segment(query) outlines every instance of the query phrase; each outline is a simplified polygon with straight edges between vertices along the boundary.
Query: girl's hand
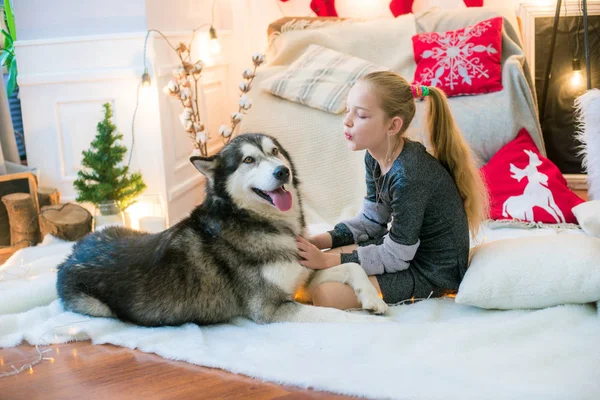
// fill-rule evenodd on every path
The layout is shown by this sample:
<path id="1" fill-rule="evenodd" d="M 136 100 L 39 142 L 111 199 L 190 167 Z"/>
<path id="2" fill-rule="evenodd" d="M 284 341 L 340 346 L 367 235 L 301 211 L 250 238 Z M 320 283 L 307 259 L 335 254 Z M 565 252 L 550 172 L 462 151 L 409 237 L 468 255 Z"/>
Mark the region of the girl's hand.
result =
<path id="1" fill-rule="evenodd" d="M 315 270 L 326 269 L 341 264 L 341 259 L 339 254 L 324 253 L 318 249 L 315 245 L 311 243 L 307 240 L 298 235 L 297 240 L 298 255 L 303 259 L 298 262 L 302 265 Z"/>
<path id="2" fill-rule="evenodd" d="M 332 243 L 332 239 L 330 234 L 326 232 L 324 233 L 323 233 L 308 237 L 306 240 L 315 246 L 319 249 L 324 249 L 331 248 Z"/>

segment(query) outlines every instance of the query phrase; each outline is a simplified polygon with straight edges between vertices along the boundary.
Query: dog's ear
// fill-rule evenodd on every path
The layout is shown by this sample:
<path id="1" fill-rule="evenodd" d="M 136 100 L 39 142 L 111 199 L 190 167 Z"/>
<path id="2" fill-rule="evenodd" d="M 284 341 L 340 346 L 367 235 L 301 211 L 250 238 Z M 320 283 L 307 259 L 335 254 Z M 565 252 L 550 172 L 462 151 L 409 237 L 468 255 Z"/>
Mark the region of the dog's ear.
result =
<path id="1" fill-rule="evenodd" d="M 215 154 L 212 156 L 206 157 L 194 156 L 190 157 L 191 163 L 204 175 L 208 178 L 212 180 L 214 176 L 214 172 L 217 164 L 218 158 Z"/>

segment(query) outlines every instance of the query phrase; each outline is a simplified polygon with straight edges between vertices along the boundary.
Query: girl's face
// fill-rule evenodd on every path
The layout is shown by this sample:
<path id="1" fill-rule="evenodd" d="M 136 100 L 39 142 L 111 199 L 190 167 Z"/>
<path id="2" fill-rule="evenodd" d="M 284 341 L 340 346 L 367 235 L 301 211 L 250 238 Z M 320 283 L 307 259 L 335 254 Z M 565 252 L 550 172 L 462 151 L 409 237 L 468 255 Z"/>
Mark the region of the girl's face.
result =
<path id="1" fill-rule="evenodd" d="M 344 134 L 350 150 L 357 151 L 366 149 L 371 151 L 386 148 L 388 140 L 387 136 L 398 132 L 403 121 L 398 117 L 391 119 L 387 116 L 379 104 L 379 100 L 374 92 L 368 83 L 359 80 L 351 89 L 348 95 L 347 102 L 346 115 L 344 119 Z"/>

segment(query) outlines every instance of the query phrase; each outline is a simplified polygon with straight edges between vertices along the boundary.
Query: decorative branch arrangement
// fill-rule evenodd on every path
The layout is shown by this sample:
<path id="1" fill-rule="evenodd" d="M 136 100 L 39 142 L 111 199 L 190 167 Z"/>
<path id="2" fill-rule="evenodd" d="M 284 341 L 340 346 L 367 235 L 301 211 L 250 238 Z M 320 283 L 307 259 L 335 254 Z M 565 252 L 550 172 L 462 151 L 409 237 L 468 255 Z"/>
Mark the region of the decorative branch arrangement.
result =
<path id="1" fill-rule="evenodd" d="M 180 121 L 194 144 L 194 155 L 208 156 L 207 142 L 211 136 L 202 122 L 198 100 L 198 85 L 204 65 L 201 60 L 191 63 L 190 48 L 182 43 L 175 49 L 182 64 L 173 71 L 173 79 L 163 89 L 164 93 L 179 98 L 184 110 L 180 116 Z M 242 120 L 244 115 L 251 107 L 252 103 L 247 94 L 251 88 L 252 82 L 256 74 L 256 69 L 265 61 L 264 54 L 256 53 L 252 56 L 253 69 L 246 69 L 242 74 L 243 80 L 239 86 L 241 92 L 238 104 L 238 111 L 231 114 L 230 125 L 221 125 L 219 132 L 226 144 L 230 141 L 237 126 Z"/>

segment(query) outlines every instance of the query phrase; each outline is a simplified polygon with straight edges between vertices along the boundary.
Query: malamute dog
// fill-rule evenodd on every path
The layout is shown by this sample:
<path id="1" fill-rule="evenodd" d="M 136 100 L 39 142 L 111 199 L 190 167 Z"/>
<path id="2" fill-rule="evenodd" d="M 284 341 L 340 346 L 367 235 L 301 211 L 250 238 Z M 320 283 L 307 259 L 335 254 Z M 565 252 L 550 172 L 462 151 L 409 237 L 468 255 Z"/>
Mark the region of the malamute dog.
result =
<path id="1" fill-rule="evenodd" d="M 300 304 L 293 300 L 294 293 L 303 285 L 308 284 L 310 289 L 325 281 L 347 282 L 355 291 L 363 307 L 376 313 L 384 313 L 387 308 L 359 264 L 346 264 L 317 272 L 298 264 L 296 237 L 304 233 L 305 225 L 298 185 L 299 181 L 289 155 L 273 137 L 257 134 L 247 134 L 236 137 L 216 155 L 209 157 L 191 157 L 191 163 L 207 177 L 207 198 L 187 218 L 161 233 L 150 234 L 119 227 L 112 227 L 90 234 L 75 244 L 72 252 L 58 268 L 57 291 L 65 309 L 92 316 L 112 317 L 146 326 L 178 325 L 190 322 L 202 325 L 226 322 L 235 317 L 246 317 L 258 323 L 282 321 L 310 322 L 381 321 L 378 317 Z"/>

